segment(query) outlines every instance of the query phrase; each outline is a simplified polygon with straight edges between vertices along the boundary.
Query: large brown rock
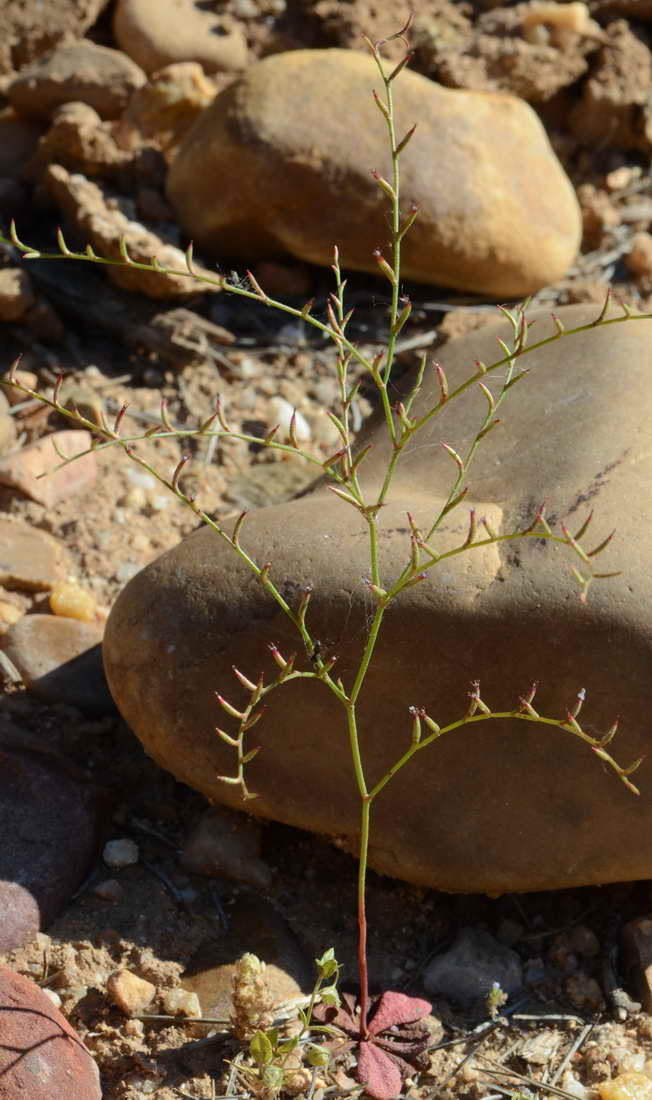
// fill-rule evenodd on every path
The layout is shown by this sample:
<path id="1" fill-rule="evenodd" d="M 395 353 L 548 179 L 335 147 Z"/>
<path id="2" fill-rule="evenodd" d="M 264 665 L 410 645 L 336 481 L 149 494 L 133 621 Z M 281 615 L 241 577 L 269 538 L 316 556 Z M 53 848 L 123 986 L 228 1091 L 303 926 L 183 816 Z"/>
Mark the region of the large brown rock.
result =
<path id="1" fill-rule="evenodd" d="M 215 83 L 205 75 L 201 65 L 196 62 L 187 61 L 169 65 L 152 74 L 146 84 L 134 94 L 123 117 L 123 130 L 129 133 L 128 141 L 147 139 L 170 156 L 197 118 L 213 99 L 217 90 Z"/>
<path id="2" fill-rule="evenodd" d="M 145 83 L 145 74 L 132 60 L 120 51 L 97 45 L 91 41 L 82 40 L 59 46 L 23 69 L 10 84 L 7 92 L 10 103 L 19 114 L 49 119 L 56 108 L 72 101 L 84 103 L 93 108 L 104 118 L 117 118 L 125 109 L 133 92 Z"/>
<path id="3" fill-rule="evenodd" d="M 247 56 L 247 47 L 244 34 L 237 20 L 228 13 L 218 12 L 213 4 L 198 3 L 194 0 L 117 0 L 114 19 L 114 33 L 119 46 L 146 71 L 151 72 L 173 63 L 187 61 L 198 61 L 207 72 L 237 72 L 245 67 Z"/>
<path id="4" fill-rule="evenodd" d="M 74 773 L 55 757 L 0 743 L 0 823 L 3 838 L 0 850 L 0 951 L 5 952 L 24 945 L 57 917 L 87 874 L 98 846 L 101 808 L 98 789 L 90 786 L 87 775 Z"/>
<path id="5" fill-rule="evenodd" d="M 177 247 L 132 218 L 119 207 L 129 210 L 128 200 L 121 202 L 99 184 L 87 179 L 80 173 L 71 173 L 59 164 L 52 164 L 46 172 L 45 182 L 49 192 L 66 218 L 90 243 L 98 255 L 107 258 L 120 259 L 123 239 L 131 259 L 137 263 L 151 263 L 155 257 L 162 266 L 182 274 L 162 274 L 125 265 L 107 267 L 108 276 L 114 284 L 126 290 L 135 291 L 154 299 L 187 298 L 195 296 L 198 291 L 198 282 L 183 274 L 187 269 L 185 254 Z M 199 265 L 196 269 L 199 274 L 212 275 Z M 203 286 L 199 290 L 217 289 Z"/>
<path id="6" fill-rule="evenodd" d="M 644 41 L 631 31 L 626 22 L 620 20 L 608 25 L 602 36 L 603 41 L 590 75 L 583 85 L 582 96 L 570 113 L 569 126 L 574 136 L 580 144 L 592 148 L 601 145 L 623 150 L 637 150 L 648 154 L 652 143 L 652 53 Z"/>
<path id="7" fill-rule="evenodd" d="M 44 53 L 63 40 L 83 35 L 97 19 L 103 8 L 107 6 L 108 0 L 47 0 L 46 4 L 38 0 L 2 0 L 2 35 L 0 39 L 0 72 L 10 72 L 23 66 Z"/>
<path id="8" fill-rule="evenodd" d="M 103 671 L 101 656 L 102 629 L 99 624 L 56 615 L 28 614 L 12 625 L 1 640 L 1 646 L 30 693 L 47 702 L 62 702 L 88 712 L 111 713 L 114 709 Z"/>
<path id="9" fill-rule="evenodd" d="M 380 79 L 372 59 L 350 50 L 297 50 L 264 59 L 218 95 L 189 131 L 169 170 L 167 192 L 185 229 L 201 247 L 237 257 L 267 259 L 286 252 L 316 264 L 331 264 L 334 241 L 346 267 L 378 273 L 373 249 L 387 249 L 387 200 L 371 176 L 371 168 L 390 176 L 386 126 L 370 94 Z M 419 224 L 403 241 L 403 274 L 406 278 L 506 297 L 523 295 L 560 278 L 573 259 L 580 237 L 580 218 L 574 192 L 550 146 L 541 124 L 529 105 L 511 96 L 446 89 L 415 73 L 403 71 L 395 83 L 400 136 L 416 121 L 418 130 L 402 157 L 402 207 L 419 206 Z"/>
<path id="10" fill-rule="evenodd" d="M 528 356 L 530 377 L 515 387 L 501 412 L 502 425 L 486 438 L 470 479 L 470 502 L 503 533 L 523 526 L 546 497 L 550 516 L 579 528 L 591 507 L 596 515 L 591 547 L 617 526 L 620 538 L 605 554 L 604 570 L 622 569 L 622 576 L 594 584 L 587 607 L 580 603 L 567 551 L 532 540 L 481 549 L 447 560 L 401 597 L 388 614 L 359 704 L 362 748 L 369 781 L 377 780 L 409 744 L 409 705 L 422 705 L 442 724 L 464 716 L 470 680 L 480 678 L 486 700 L 497 709 L 512 709 L 534 680 L 539 680 L 539 710 L 561 718 L 583 687 L 588 729 L 605 732 L 620 713 L 615 755 L 626 763 L 650 751 L 652 639 L 652 453 L 648 445 L 652 398 L 649 382 L 650 323 L 628 322 L 566 338 Z M 506 720 L 452 733 L 422 754 L 392 781 L 374 804 L 370 863 L 376 870 L 414 882 L 454 891 L 526 891 L 650 877 L 652 870 L 652 779 L 650 766 L 640 769 L 641 798 L 636 799 L 583 745 L 563 730 Z M 162 766 L 215 801 L 238 807 L 239 791 L 215 778 L 234 771 L 233 753 L 215 736 L 214 727 L 228 721 L 213 697 L 216 690 L 237 704 L 243 697 L 232 672 L 233 664 L 252 678 L 276 673 L 266 645 L 275 641 L 287 654 L 298 648 L 294 631 L 246 568 L 210 529 L 202 529 L 133 578 L 110 614 L 104 641 L 105 666 L 116 703 L 149 752 Z M 315 584 L 309 622 L 325 653 L 335 653 L 340 676 L 351 685 L 373 605 L 361 578 L 369 572 L 366 531 L 357 513 L 319 486 L 304 498 L 254 512 L 244 525 L 243 545 L 262 562 L 271 560 L 273 580 L 295 606 L 303 584 Z M 299 680 L 269 696 L 267 711 L 250 736 L 263 749 L 249 766 L 249 786 L 259 797 L 246 808 L 264 817 L 339 837 L 355 850 L 358 809 L 343 713 L 323 686 Z M 382 578 L 390 581 L 409 559 L 407 508 L 422 525 L 437 511 L 451 486 L 453 464 L 439 445 L 442 439 L 464 454 L 485 413 L 484 399 L 476 387 L 433 419 L 405 457 L 382 517 L 380 544 Z M 468 377 L 476 357 L 492 363 L 503 327 L 490 325 L 443 348 L 442 359 L 452 386 Z M 376 445 L 363 470 L 365 484 L 379 484 L 390 447 L 375 423 L 366 432 Z M 440 545 L 464 537 L 469 518 L 463 509 L 449 517 Z M 566 324 L 594 319 L 596 307 L 578 306 L 559 311 Z M 550 320 L 540 315 L 533 332 L 538 338 L 555 331 Z M 429 382 L 415 407 L 423 412 L 434 398 Z"/>

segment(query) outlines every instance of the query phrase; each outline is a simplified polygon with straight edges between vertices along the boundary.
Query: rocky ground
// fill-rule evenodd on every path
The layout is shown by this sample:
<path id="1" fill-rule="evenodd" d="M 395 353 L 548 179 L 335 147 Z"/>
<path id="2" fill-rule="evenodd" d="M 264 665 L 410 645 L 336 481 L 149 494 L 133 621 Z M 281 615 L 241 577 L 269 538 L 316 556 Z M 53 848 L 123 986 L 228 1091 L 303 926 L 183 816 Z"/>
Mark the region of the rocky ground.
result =
<path id="1" fill-rule="evenodd" d="M 310 988 L 312 959 L 334 945 L 347 985 L 355 984 L 355 862 L 329 842 L 279 824 L 251 825 L 221 809 L 207 818 L 205 800 L 150 761 L 107 697 L 95 649 L 81 665 L 75 658 L 101 640 L 103 624 L 119 591 L 141 568 L 195 529 L 195 519 L 150 476 L 109 449 L 49 480 L 32 476 L 55 457 L 49 437 L 68 428 L 65 419 L 6 387 L 0 414 L 0 621 L 4 635 L 0 823 L 12 831 L 0 891 L 2 961 L 49 992 L 97 1062 L 106 1100 L 237 1095 L 244 1082 L 227 1069 L 239 1048 L 228 1029 L 233 961 L 247 950 L 267 960 L 274 993 L 280 1002 Z M 407 5 L 323 0 L 233 0 L 192 9 L 222 23 L 211 53 L 199 26 L 194 53 L 175 55 L 159 13 L 148 22 L 146 5 L 58 2 L 44 16 L 39 5 L 8 3 L 10 24 L 0 54 L 0 212 L 32 246 L 46 247 L 61 220 L 74 242 L 91 238 L 109 255 L 125 228 L 144 252 L 186 244 L 165 190 L 167 165 L 192 121 L 247 63 L 288 49 L 332 46 L 359 49 L 361 32 L 378 36 L 396 29 Z M 405 1084 L 410 1097 L 566 1096 L 611 1100 L 652 1095 L 652 998 L 646 983 L 649 886 L 644 883 L 500 897 L 445 895 L 370 876 L 371 971 L 374 985 L 419 994 L 434 988 L 430 1065 Z M 46 389 L 65 373 L 62 401 L 92 419 L 129 405 L 122 428 L 136 435 L 157 422 L 163 397 L 172 423 L 184 427 L 206 417 L 221 394 L 230 420 L 258 438 L 297 408 L 306 437 L 325 458 L 336 443 L 326 411 L 337 407 L 332 350 L 295 321 L 222 294 L 188 295 L 187 285 L 148 285 L 133 272 L 118 286 L 95 268 L 30 262 L 9 245 L 0 247 L 0 317 L 6 366 L 19 354 L 24 384 Z M 533 105 L 575 189 L 582 216 L 582 247 L 566 276 L 536 292 L 532 305 L 601 304 L 608 286 L 639 309 L 652 310 L 651 7 L 642 0 L 596 0 L 588 6 L 425 1 L 413 20 L 414 68 L 450 88 L 515 92 Z M 311 471 L 260 448 L 194 445 L 185 487 L 197 489 L 205 509 L 222 517 L 290 498 L 311 482 Z M 407 284 L 415 308 L 399 342 L 397 378 L 419 355 L 483 324 L 496 311 L 493 298 L 442 285 Z M 246 259 L 221 262 L 220 271 L 251 269 L 270 292 L 299 305 L 312 296 L 324 311 L 330 272 L 296 257 L 269 260 L 253 251 Z M 388 284 L 360 271 L 349 282 L 354 336 L 365 349 L 381 346 Z M 320 1097 L 358 1094 L 350 1052 L 325 1072 L 296 1082 L 295 1093 Z M 25 67 L 77 36 L 118 55 L 80 54 L 40 77 Z M 152 463 L 169 474 L 188 446 L 172 438 L 152 445 Z M 488 1015 L 481 975 L 515 993 L 495 1021 Z M 373 394 L 364 382 L 353 411 L 359 426 L 372 410 Z M 141 20 L 163 29 L 141 42 Z M 199 249 L 198 262 L 213 271 L 216 257 Z"/>

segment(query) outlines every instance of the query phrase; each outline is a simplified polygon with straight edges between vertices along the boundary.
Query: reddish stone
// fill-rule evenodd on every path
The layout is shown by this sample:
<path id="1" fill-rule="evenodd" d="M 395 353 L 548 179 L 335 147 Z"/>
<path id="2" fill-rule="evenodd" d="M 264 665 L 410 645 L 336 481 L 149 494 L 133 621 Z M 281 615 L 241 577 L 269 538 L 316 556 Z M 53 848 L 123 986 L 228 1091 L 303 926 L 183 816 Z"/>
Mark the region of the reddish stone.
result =
<path id="1" fill-rule="evenodd" d="M 85 877 L 97 849 L 99 808 L 96 788 L 91 788 L 59 761 L 42 754 L 1 745 L 0 750 L 0 943 L 0 951 L 9 951 L 27 942 L 55 918 Z M 4 1037 L 3 1025 L 0 1019 L 0 1045 Z"/>
<path id="2" fill-rule="evenodd" d="M 61 500 L 86 490 L 95 480 L 97 472 L 96 456 L 92 453 L 86 454 L 79 460 L 55 470 L 61 463 L 62 457 L 69 458 L 87 450 L 91 443 L 90 433 L 82 430 L 64 430 L 50 434 L 27 446 L 15 454 L 0 461 L 0 483 L 10 486 L 25 496 L 49 508 Z M 38 476 L 47 473 L 46 478 Z"/>
<path id="3" fill-rule="evenodd" d="M 0 966 L 0 1100 L 56 1100 L 64 1097 L 68 1100 L 101 1100 L 101 1091 L 97 1066 L 74 1030 L 48 997 L 31 981 L 7 967 Z"/>

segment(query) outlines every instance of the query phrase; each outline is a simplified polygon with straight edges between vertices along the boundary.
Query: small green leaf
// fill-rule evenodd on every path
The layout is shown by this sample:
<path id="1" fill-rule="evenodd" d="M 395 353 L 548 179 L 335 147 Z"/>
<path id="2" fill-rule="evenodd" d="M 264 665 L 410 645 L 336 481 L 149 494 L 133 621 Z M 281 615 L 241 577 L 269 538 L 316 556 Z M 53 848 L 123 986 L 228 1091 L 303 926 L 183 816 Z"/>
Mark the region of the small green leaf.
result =
<path id="1" fill-rule="evenodd" d="M 284 1072 L 282 1067 L 278 1065 L 273 1064 L 265 1066 L 261 1074 L 261 1079 L 266 1088 L 278 1093 L 282 1088 L 284 1080 Z"/>
<path id="2" fill-rule="evenodd" d="M 307 1048 L 307 1059 L 309 1064 L 314 1067 L 323 1067 L 328 1065 L 330 1058 L 328 1051 L 324 1048 L 310 1043 Z"/>
<path id="3" fill-rule="evenodd" d="M 298 1037 L 293 1037 L 279 1043 L 276 1049 L 278 1054 L 283 1055 L 292 1053 L 297 1047 L 299 1042 Z"/>
<path id="4" fill-rule="evenodd" d="M 331 985 L 320 990 L 320 996 L 322 1003 L 339 1008 L 340 1006 L 340 1000 L 338 992 L 335 985 Z"/>
<path id="5" fill-rule="evenodd" d="M 315 962 L 320 978 L 328 978 L 337 972 L 338 966 L 334 952 L 334 948 L 330 948 L 323 954 L 321 958 L 316 959 Z"/>
<path id="6" fill-rule="evenodd" d="M 270 1062 L 273 1056 L 273 1049 L 272 1044 L 266 1034 L 259 1030 L 254 1035 L 249 1044 L 249 1052 L 259 1066 L 263 1066 Z"/>

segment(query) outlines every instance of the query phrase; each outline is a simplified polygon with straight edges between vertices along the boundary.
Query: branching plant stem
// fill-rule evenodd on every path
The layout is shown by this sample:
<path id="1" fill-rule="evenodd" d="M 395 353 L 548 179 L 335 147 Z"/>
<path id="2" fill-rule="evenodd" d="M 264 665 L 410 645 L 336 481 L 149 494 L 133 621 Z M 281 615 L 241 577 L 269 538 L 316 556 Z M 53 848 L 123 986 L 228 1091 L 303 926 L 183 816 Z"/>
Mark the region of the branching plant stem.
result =
<path id="1" fill-rule="evenodd" d="M 256 797 L 247 788 L 245 770 L 260 748 L 248 748 L 248 733 L 263 715 L 265 700 L 274 690 L 295 679 L 321 680 L 345 710 L 350 753 L 360 802 L 358 890 L 359 1038 L 368 1038 L 369 990 L 367 950 L 366 888 L 372 805 L 393 777 L 419 753 L 447 733 L 488 721 L 513 719 L 561 729 L 584 741 L 633 793 L 639 794 L 630 777 L 641 761 L 623 769 L 606 749 L 617 729 L 617 721 L 602 739 L 589 735 L 577 720 L 585 696 L 582 691 L 562 718 L 541 716 L 534 708 L 535 684 L 512 711 L 493 711 L 481 698 L 479 684 L 472 685 L 466 714 L 441 728 L 420 706 L 409 707 L 412 724 L 410 745 L 375 784 L 369 787 L 360 745 L 358 706 L 374 656 L 388 606 L 406 589 L 423 581 L 435 565 L 466 552 L 529 537 L 563 545 L 579 562 L 574 572 L 584 600 L 592 581 L 615 574 L 595 572 L 593 561 L 608 545 L 611 535 L 589 551 L 582 544 L 591 516 L 574 536 L 564 527 L 556 535 L 545 519 L 543 505 L 526 528 L 499 534 L 471 508 L 467 535 L 458 545 L 441 552 L 432 542 L 446 516 L 461 505 L 468 489 L 468 475 L 483 438 L 500 423 L 497 414 L 508 393 L 528 372 L 517 368 L 519 359 L 564 337 L 635 319 L 652 318 L 652 314 L 635 314 L 625 305 L 621 316 L 606 317 L 608 300 L 596 320 L 565 330 L 558 320 L 555 333 L 528 345 L 529 327 L 524 307 L 504 313 L 512 328 L 512 343 L 501 342 L 503 355 L 489 366 L 478 362 L 474 374 L 450 391 L 442 366 L 434 364 L 439 396 L 424 415 L 411 419 L 412 406 L 424 383 L 427 365 L 423 354 L 413 386 L 406 398 L 393 407 L 390 400 L 390 378 L 399 334 L 410 316 L 410 301 L 400 297 L 401 241 L 416 218 L 416 208 L 403 215 L 400 200 L 400 156 L 414 133 L 414 127 L 399 141 L 396 134 L 393 83 L 410 57 L 408 53 L 389 74 L 382 59 L 382 42 L 368 43 L 382 80 L 384 95 L 373 98 L 386 123 L 392 165 L 391 182 L 374 173 L 378 186 L 389 198 L 391 210 L 391 263 L 378 251 L 374 254 L 380 273 L 392 284 L 386 349 L 371 360 L 345 335 L 352 311 L 347 312 L 338 249 L 334 255 L 335 290 L 327 305 L 327 323 L 312 316 L 312 301 L 299 310 L 269 297 L 248 272 L 251 289 L 231 284 L 222 276 L 213 277 L 195 272 L 191 245 L 186 254 L 185 272 L 132 260 L 123 241 L 120 259 L 97 256 L 89 245 L 84 253 L 72 252 L 58 231 L 59 253 L 43 253 L 21 242 L 12 223 L 9 240 L 28 259 L 76 259 L 164 274 L 184 275 L 237 296 L 260 302 L 308 323 L 330 339 L 335 348 L 340 415 L 329 414 L 339 436 L 338 448 L 326 461 L 299 446 L 294 415 L 285 441 L 277 438 L 277 427 L 262 440 L 230 427 L 219 401 L 212 415 L 194 430 L 173 428 L 162 403 L 160 424 L 139 435 L 122 435 L 120 426 L 127 407 L 121 409 L 112 428 L 103 419 L 100 425 L 63 406 L 59 399 L 60 381 L 50 398 L 17 381 L 15 367 L 10 379 L 17 389 L 92 433 L 92 451 L 117 446 L 175 496 L 235 552 L 297 630 L 309 668 L 295 668 L 296 654 L 285 657 L 274 644 L 269 647 L 278 671 L 273 680 L 250 680 L 241 670 L 233 669 L 238 682 L 250 695 L 244 708 L 218 696 L 219 705 L 237 725 L 234 732 L 218 729 L 217 734 L 236 754 L 235 774 L 220 778 L 240 788 L 244 798 Z M 163 473 L 136 451 L 136 444 L 173 437 L 183 440 L 231 439 L 260 445 L 298 457 L 320 469 L 333 493 L 362 515 L 368 534 L 369 575 L 363 579 L 376 604 L 350 687 L 332 672 L 337 658 L 324 659 L 307 621 L 312 588 L 304 588 L 298 607 L 292 607 L 270 575 L 271 562 L 258 563 L 241 542 L 244 512 L 229 531 L 218 519 L 208 515 L 182 487 L 181 480 L 189 455 L 184 456 L 171 476 Z M 488 403 L 486 412 L 464 456 L 447 443 L 441 445 L 456 466 L 449 493 L 424 534 L 409 514 L 409 552 L 405 566 L 394 580 L 386 581 L 379 552 L 379 518 L 405 447 L 448 405 L 479 384 Z M 369 449 L 355 453 L 350 411 L 359 387 L 350 385 L 349 368 L 354 361 L 366 371 L 376 385 L 392 449 L 380 490 L 368 500 L 357 472 Z M 495 397 L 486 385 L 486 378 L 505 367 L 505 375 Z M 409 22 L 394 38 L 405 40 Z M 61 467 L 81 456 L 62 457 Z"/>

